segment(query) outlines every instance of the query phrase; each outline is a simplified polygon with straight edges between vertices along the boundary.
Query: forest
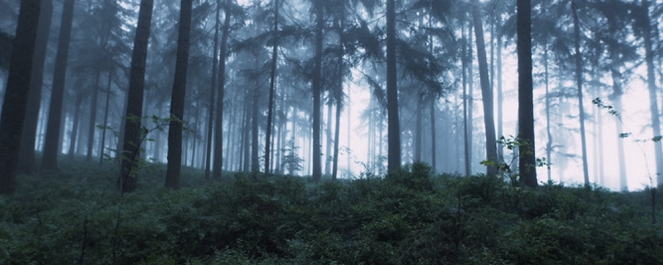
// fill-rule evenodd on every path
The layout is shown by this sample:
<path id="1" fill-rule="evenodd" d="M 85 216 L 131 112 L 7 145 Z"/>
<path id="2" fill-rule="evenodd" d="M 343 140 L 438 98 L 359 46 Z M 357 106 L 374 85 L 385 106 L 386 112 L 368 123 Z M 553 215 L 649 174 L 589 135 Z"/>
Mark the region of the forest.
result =
<path id="1" fill-rule="evenodd" d="M 656 0 L 461 0 L 0 0 L 0 264 L 485 264 L 663 264 L 660 216 L 662 201 L 655 191 L 663 185 L 663 151 L 659 104 L 663 102 L 663 35 L 658 24 L 663 21 L 663 2 Z"/>

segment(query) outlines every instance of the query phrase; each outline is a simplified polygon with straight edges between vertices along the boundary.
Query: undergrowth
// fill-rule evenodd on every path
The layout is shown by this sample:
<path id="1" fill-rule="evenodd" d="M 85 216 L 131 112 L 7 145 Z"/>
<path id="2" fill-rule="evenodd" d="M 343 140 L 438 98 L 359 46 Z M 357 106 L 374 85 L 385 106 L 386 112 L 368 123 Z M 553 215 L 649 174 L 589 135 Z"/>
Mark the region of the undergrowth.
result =
<path id="1" fill-rule="evenodd" d="M 164 168 L 141 174 L 137 191 L 123 195 L 122 226 L 118 230 L 117 264 L 659 264 L 663 263 L 663 226 L 651 222 L 651 202 L 648 191 L 618 193 L 595 187 L 570 187 L 549 183 L 534 189 L 513 186 L 510 182 L 495 177 L 436 175 L 425 164 L 414 164 L 385 176 L 364 175 L 354 180 L 329 181 L 316 185 L 308 178 L 242 173 L 226 173 L 221 180 L 205 182 L 201 171 L 184 169 L 181 190 L 163 189 Z M 101 169 L 80 160 L 64 165 L 58 174 L 20 176 L 18 191 L 13 195 L 0 195 L 0 264 L 113 264 L 112 249 L 118 192 L 116 188 L 117 167 L 110 164 Z"/>

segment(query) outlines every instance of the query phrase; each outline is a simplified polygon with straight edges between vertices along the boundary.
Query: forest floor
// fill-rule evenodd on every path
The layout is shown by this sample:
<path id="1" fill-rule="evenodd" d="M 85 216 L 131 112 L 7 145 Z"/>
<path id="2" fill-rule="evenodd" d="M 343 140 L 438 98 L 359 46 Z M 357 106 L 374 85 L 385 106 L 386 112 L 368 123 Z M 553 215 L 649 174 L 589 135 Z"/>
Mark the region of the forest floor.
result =
<path id="1" fill-rule="evenodd" d="M 137 192 L 121 195 L 116 187 L 117 165 L 109 164 L 100 169 L 96 163 L 87 163 L 79 158 L 72 162 L 62 161 L 60 172 L 18 176 L 19 187 L 14 195 L 0 195 L 0 264 L 663 264 L 662 196 L 652 200 L 652 190 L 624 193 L 593 187 L 566 187 L 551 182 L 536 189 L 523 188 L 499 177 L 434 175 L 426 165 L 417 163 L 385 177 L 364 175 L 354 180 L 329 181 L 313 184 L 310 178 L 227 172 L 221 180 L 204 181 L 203 171 L 185 168 L 182 173 L 182 188 L 176 191 L 163 188 L 165 170 L 161 165 L 139 175 Z"/>

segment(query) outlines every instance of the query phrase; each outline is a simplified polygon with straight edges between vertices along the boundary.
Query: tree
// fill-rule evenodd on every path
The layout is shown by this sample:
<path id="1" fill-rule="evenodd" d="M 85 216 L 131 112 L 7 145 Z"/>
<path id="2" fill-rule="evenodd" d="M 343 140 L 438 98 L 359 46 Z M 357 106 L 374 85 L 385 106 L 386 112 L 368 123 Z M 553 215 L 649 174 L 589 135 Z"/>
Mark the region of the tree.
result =
<path id="1" fill-rule="evenodd" d="M 661 126 L 659 109 L 657 99 L 658 90 L 655 78 L 654 53 L 655 55 L 652 38 L 652 27 L 649 13 L 650 1 L 646 0 L 642 0 L 641 5 L 636 14 L 636 28 L 644 42 L 645 54 L 645 59 L 647 67 L 647 81 L 650 99 L 651 100 L 650 107 L 652 122 L 653 137 L 661 137 Z M 657 180 L 658 186 L 663 188 L 663 152 L 662 141 L 654 141 Z"/>
<path id="2" fill-rule="evenodd" d="M 62 115 L 67 66 L 69 54 L 69 50 L 73 19 L 74 4 L 76 0 L 65 0 L 63 9 L 60 32 L 59 36 L 57 53 L 55 63 L 55 68 L 53 76 L 53 85 L 48 115 L 48 119 L 41 168 L 42 171 L 51 170 L 58 170 L 58 162 L 60 135 L 60 128 L 62 120 Z"/>
<path id="3" fill-rule="evenodd" d="M 477 51 L 479 66 L 481 88 L 484 113 L 484 121 L 486 137 L 486 159 L 490 161 L 497 161 L 497 152 L 495 130 L 493 115 L 493 96 L 488 77 L 488 72 L 487 59 L 485 47 L 484 36 L 479 4 L 479 0 L 472 0 L 472 9 L 475 32 Z M 487 167 L 487 175 L 492 175 L 497 173 L 497 169 L 494 167 Z"/>
<path id="4" fill-rule="evenodd" d="M 30 90 L 24 126 L 21 140 L 21 144 L 18 163 L 18 173 L 28 174 L 38 169 L 35 153 L 35 148 L 41 101 L 44 72 L 44 65 L 46 58 L 48 40 L 50 32 L 51 20 L 53 9 L 52 1 L 42 0 L 36 44 L 34 54 L 34 60 L 30 83 Z"/>
<path id="5" fill-rule="evenodd" d="M 41 9 L 40 0 L 22 0 L 20 10 L 10 63 L 10 67 L 0 119 L 0 194 L 12 194 L 16 188 L 16 169 L 18 160 L 20 140 L 22 133 L 30 88 L 31 75 L 39 21 Z"/>
<path id="6" fill-rule="evenodd" d="M 224 105 L 223 103 L 225 95 L 225 84 L 226 78 L 225 74 L 227 51 L 228 36 L 230 27 L 231 9 L 231 0 L 225 0 L 225 15 L 221 42 L 218 78 L 219 82 L 218 87 L 215 125 L 215 139 L 213 171 L 212 177 L 217 178 L 221 177 L 223 157 L 222 158 L 223 136 L 223 111 Z"/>
<path id="7" fill-rule="evenodd" d="M 313 179 L 317 184 L 321 177 L 321 150 L 322 146 L 321 141 L 321 105 L 322 77 L 322 64 L 323 42 L 323 31 L 324 23 L 323 16 L 324 12 L 322 0 L 316 0 L 315 5 L 316 22 L 315 25 L 315 47 L 314 70 L 312 83 L 313 99 L 313 118 L 313 145 L 312 160 L 313 158 L 312 175 Z"/>
<path id="8" fill-rule="evenodd" d="M 191 17 L 193 0 L 181 0 L 180 18 L 179 21 L 177 57 L 170 107 L 170 120 L 168 143 L 168 161 L 165 186 L 171 188 L 179 188 L 180 174 L 182 162 L 182 143 L 183 121 L 187 73 L 189 54 L 189 38 L 191 30 Z"/>
<path id="9" fill-rule="evenodd" d="M 387 69 L 386 73 L 387 83 L 386 94 L 387 92 L 388 140 L 388 170 L 393 171 L 398 170 L 401 165 L 401 153 L 400 130 L 399 110 L 398 99 L 397 75 L 396 60 L 396 32 L 395 27 L 396 21 L 395 4 L 395 0 L 387 0 L 386 27 L 387 40 L 386 49 L 386 59 Z"/>
<path id="10" fill-rule="evenodd" d="M 532 61 L 531 52 L 531 4 L 530 0 L 517 0 L 517 35 L 518 71 L 519 80 L 518 87 L 518 100 L 519 104 L 518 113 L 518 127 L 519 131 L 518 138 L 526 142 L 526 144 L 521 146 L 519 161 L 519 165 L 520 181 L 527 186 L 532 187 L 538 186 L 536 174 L 535 141 L 534 133 L 533 94 Z"/>
<path id="11" fill-rule="evenodd" d="M 579 111 L 582 155 L 583 171 L 584 181 L 585 185 L 590 185 L 589 178 L 587 156 L 587 152 L 585 130 L 585 114 L 583 104 L 583 72 L 582 55 L 580 52 L 580 24 L 577 12 L 577 6 L 575 1 L 572 1 L 573 22 L 574 26 L 574 48 L 575 52 L 574 56 L 575 60 L 575 73 L 577 89 L 577 95 L 579 106 Z"/>
<path id="12" fill-rule="evenodd" d="M 150 32 L 154 0 L 141 0 L 138 21 L 132 55 L 129 83 L 129 89 L 127 93 L 127 102 L 125 119 L 124 124 L 125 128 L 120 157 L 122 157 L 119 181 L 119 187 L 121 192 L 132 192 L 136 189 L 137 179 L 133 171 L 137 165 L 137 159 L 140 154 L 141 125 L 140 118 L 142 115 L 143 99 L 145 80 L 145 67 L 147 55 L 148 43 Z M 133 119 L 129 117 L 138 117 L 138 119 Z"/>
<path id="13" fill-rule="evenodd" d="M 269 175 L 270 171 L 270 162 L 271 154 L 270 150 L 271 146 L 271 137 L 273 126 L 274 97 L 275 89 L 276 70 L 277 64 L 277 53 L 279 44 L 278 39 L 278 29 L 279 7 L 279 0 L 274 0 L 274 13 L 273 38 L 272 57 L 270 65 L 270 82 L 268 104 L 268 111 L 266 131 L 265 148 L 265 168 L 264 172 Z"/>
<path id="14" fill-rule="evenodd" d="M 213 63 L 211 76 L 210 95 L 207 129 L 206 154 L 205 165 L 205 179 L 209 181 L 211 172 L 211 162 L 213 149 L 212 148 L 212 144 L 214 137 L 214 130 L 215 98 L 217 87 L 217 82 L 216 78 L 218 74 L 218 66 L 219 62 L 218 57 L 218 48 L 219 40 L 218 40 L 220 24 L 220 6 L 218 1 L 215 12 L 215 21 L 212 57 Z"/>

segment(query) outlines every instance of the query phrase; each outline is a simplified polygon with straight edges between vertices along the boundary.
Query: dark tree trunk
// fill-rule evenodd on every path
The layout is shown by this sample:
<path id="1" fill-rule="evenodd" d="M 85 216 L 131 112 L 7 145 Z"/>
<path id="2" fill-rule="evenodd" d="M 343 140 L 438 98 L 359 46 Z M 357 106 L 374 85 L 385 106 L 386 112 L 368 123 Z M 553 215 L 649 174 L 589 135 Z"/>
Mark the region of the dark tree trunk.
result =
<path id="1" fill-rule="evenodd" d="M 572 7 L 574 28 L 575 66 L 577 94 L 579 105 L 579 111 L 580 129 L 581 137 L 582 159 L 583 167 L 584 185 L 590 185 L 587 158 L 587 153 L 585 129 L 585 115 L 583 103 L 583 71 L 582 56 L 580 52 L 580 27 L 575 2 L 572 2 Z"/>
<path id="2" fill-rule="evenodd" d="M 76 148 L 77 144 L 80 145 L 80 143 L 77 143 L 78 136 L 80 135 L 80 131 L 79 127 L 80 123 L 80 110 L 84 97 L 80 94 L 76 96 L 75 106 L 74 106 L 72 128 L 70 135 L 70 140 L 69 149 L 67 154 L 69 160 L 73 160 L 76 152 Z"/>
<path id="3" fill-rule="evenodd" d="M 272 54 L 270 74 L 270 83 L 268 103 L 268 113 L 266 129 L 265 150 L 265 168 L 264 173 L 270 174 L 271 140 L 273 126 L 274 96 L 276 87 L 275 86 L 276 73 L 277 63 L 277 54 L 279 42 L 278 40 L 279 36 L 278 31 L 279 5 L 279 0 L 274 0 L 274 11 L 273 40 Z"/>
<path id="4" fill-rule="evenodd" d="M 101 72 L 97 71 L 93 88 L 93 92 L 90 101 L 91 102 L 90 107 L 88 130 L 88 141 L 86 159 L 87 161 L 91 161 L 92 157 L 93 150 L 94 144 L 94 139 L 96 124 L 96 119 L 99 87 Z"/>
<path id="5" fill-rule="evenodd" d="M 652 41 L 652 36 L 651 32 L 652 28 L 649 13 L 650 2 L 647 0 L 642 0 L 643 16 L 643 29 L 642 27 L 645 50 L 645 57 L 647 68 L 647 81 L 651 103 L 650 104 L 650 110 L 652 118 L 652 129 L 654 136 L 652 137 L 661 137 L 661 129 L 660 116 L 657 99 L 658 89 L 656 85 L 654 59 L 655 54 Z M 662 145 L 663 141 L 654 141 L 656 168 L 657 182 L 659 187 L 663 187 L 663 149 Z"/>
<path id="6" fill-rule="evenodd" d="M 414 152 L 414 161 L 421 161 L 422 149 L 422 138 L 423 124 L 422 126 L 423 120 L 423 101 L 422 97 L 418 96 L 417 99 L 415 114 L 415 119 L 416 121 L 414 141 L 415 142 L 414 147 L 415 145 Z"/>
<path id="7" fill-rule="evenodd" d="M 532 60 L 531 53 L 531 5 L 530 0 L 517 0 L 517 42 L 518 64 L 518 100 L 519 104 L 518 113 L 518 124 L 519 132 L 517 137 L 528 144 L 518 146 L 520 147 L 519 165 L 520 181 L 528 187 L 537 187 L 538 183 L 536 174 L 535 141 L 534 129 L 533 98 Z"/>
<path id="8" fill-rule="evenodd" d="M 256 82 L 256 86 L 252 93 L 253 99 L 251 121 L 251 172 L 259 172 L 260 168 L 259 139 L 259 126 L 258 122 L 259 118 L 259 101 L 260 97 L 259 86 L 259 82 Z"/>
<path id="9" fill-rule="evenodd" d="M 38 169 L 35 153 L 35 148 L 39 118 L 44 72 L 44 65 L 46 57 L 48 40 L 50 32 L 51 21 L 53 10 L 53 5 L 51 0 L 41 0 L 41 11 L 39 19 L 38 31 L 37 36 L 31 75 L 29 97 L 26 110 L 25 122 L 21 138 L 20 150 L 18 164 L 18 174 L 30 174 Z"/>
<path id="10" fill-rule="evenodd" d="M 332 162 L 330 158 L 332 158 L 333 151 L 331 150 L 332 146 L 332 107 L 333 107 L 331 102 L 330 101 L 327 105 L 327 111 L 326 136 L 326 145 L 324 158 L 325 162 L 325 175 L 331 175 L 331 166 Z M 330 91 L 329 93 L 334 93 Z M 331 99 L 331 94 L 330 97 Z"/>
<path id="11" fill-rule="evenodd" d="M 470 176 L 471 172 L 471 147 L 470 143 L 471 139 L 470 135 L 471 131 L 471 124 L 470 120 L 471 112 L 469 106 L 468 106 L 472 95 L 468 95 L 467 91 L 468 81 L 467 71 L 468 65 L 468 58 L 471 58 L 467 54 L 468 42 L 463 42 L 462 46 L 461 55 L 462 59 L 461 60 L 462 67 L 461 71 L 463 100 L 463 121 L 464 125 L 463 127 L 464 135 L 463 139 L 464 145 L 464 156 L 465 176 Z M 463 41 L 467 41 L 465 31 L 462 27 L 461 29 L 463 37 Z"/>
<path id="12" fill-rule="evenodd" d="M 315 183 L 320 182 L 321 174 L 321 104 L 322 78 L 323 29 L 324 25 L 323 16 L 323 4 L 322 0 L 315 0 L 316 10 L 315 48 L 315 63 L 312 83 L 313 99 L 313 118 L 313 136 L 312 169 L 312 177 Z"/>
<path id="13" fill-rule="evenodd" d="M 207 131 L 206 151 L 205 170 L 205 179 L 210 181 L 211 169 L 211 162 L 213 150 L 212 147 L 214 128 L 215 99 L 217 87 L 218 63 L 219 63 L 218 56 L 218 46 L 219 42 L 218 38 L 219 34 L 220 14 L 220 3 L 217 1 L 216 13 L 215 18 L 215 30 L 213 42 L 213 49 L 212 53 L 213 61 L 211 81 L 210 92 L 209 110 L 208 114 Z"/>
<path id="14" fill-rule="evenodd" d="M 108 118 L 110 103 L 110 94 L 112 79 L 112 74 L 113 73 L 109 72 L 108 77 L 107 89 L 104 111 L 104 118 L 103 125 L 104 127 L 108 126 Z M 102 131 L 102 135 L 100 141 L 100 145 L 99 152 L 100 156 L 99 161 L 99 167 L 103 166 L 105 148 L 106 136 L 107 129 L 105 128 Z"/>
<path id="15" fill-rule="evenodd" d="M 16 34 L 13 44 L 13 49 L 10 61 L 10 66 L 0 121 L 0 194 L 12 194 L 16 188 L 16 170 L 22 133 L 30 89 L 31 73 L 33 66 L 33 59 L 35 48 L 41 7 L 40 0 L 23 0 L 21 3 Z"/>
<path id="16" fill-rule="evenodd" d="M 231 4 L 230 0 L 226 0 L 225 5 L 225 14 L 224 23 L 221 42 L 219 67 L 218 77 L 219 83 L 218 85 L 215 123 L 214 156 L 212 176 L 214 178 L 220 178 L 223 167 L 223 118 L 224 108 L 225 86 L 225 74 L 227 51 L 227 46 L 230 24 L 230 17 L 231 13 L 230 8 Z"/>
<path id="17" fill-rule="evenodd" d="M 430 109 L 431 131 L 431 166 L 434 172 L 435 171 L 436 171 L 436 132 L 435 118 L 436 102 L 435 100 L 431 102 Z"/>
<path id="18" fill-rule="evenodd" d="M 142 115 L 145 70 L 148 42 L 150 34 L 151 23 L 154 0 L 141 0 L 139 15 L 132 55 L 126 111 L 124 126 L 124 135 L 122 145 L 122 152 L 117 155 L 121 155 L 121 169 L 119 181 L 119 185 L 121 192 L 132 192 L 136 189 L 137 179 L 133 171 L 137 165 L 137 160 L 140 154 L 141 130 L 141 124 L 140 119 Z"/>
<path id="19" fill-rule="evenodd" d="M 59 143 L 61 138 L 61 134 L 60 127 L 62 123 L 62 116 L 66 74 L 68 57 L 73 18 L 74 4 L 75 0 L 65 0 L 64 4 L 59 37 L 58 46 L 53 77 L 53 83 L 45 140 L 44 148 L 41 166 L 41 171 L 54 170 L 58 170 Z"/>
<path id="20" fill-rule="evenodd" d="M 487 58 L 485 49 L 484 36 L 478 0 L 473 0 L 472 8 L 476 39 L 477 51 L 479 66 L 480 78 L 482 97 L 484 116 L 484 120 L 486 139 L 486 159 L 492 161 L 497 161 L 497 154 L 495 130 L 493 114 L 493 94 L 489 84 Z M 497 169 L 494 167 L 487 167 L 487 175 L 493 175 L 497 173 Z"/>
<path id="21" fill-rule="evenodd" d="M 171 100 L 170 111 L 170 118 L 175 120 L 170 121 L 168 137 L 168 162 L 167 166 L 165 186 L 171 188 L 175 189 L 179 188 L 180 176 L 182 161 L 182 142 L 183 124 L 186 84 L 190 43 L 189 38 L 191 30 L 191 17 L 193 0 L 182 0 L 180 12 L 178 43 L 176 63 Z M 195 156 L 195 153 L 191 155 Z"/>
<path id="22" fill-rule="evenodd" d="M 400 130 L 398 95 L 397 80 L 396 55 L 396 34 L 395 25 L 396 21 L 395 4 L 396 0 L 387 0 L 387 11 L 386 15 L 387 23 L 387 42 L 386 46 L 387 80 L 387 93 L 388 131 L 388 171 L 394 171 L 399 169 L 401 165 L 401 153 Z"/>

